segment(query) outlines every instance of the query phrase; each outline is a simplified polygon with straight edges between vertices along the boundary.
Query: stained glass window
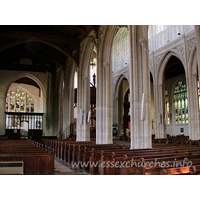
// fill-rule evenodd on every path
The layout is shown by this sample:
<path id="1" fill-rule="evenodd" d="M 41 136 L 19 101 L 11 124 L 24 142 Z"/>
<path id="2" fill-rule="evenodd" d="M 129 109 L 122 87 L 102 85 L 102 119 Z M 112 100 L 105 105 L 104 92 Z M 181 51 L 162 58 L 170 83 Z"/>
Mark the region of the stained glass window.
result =
<path id="1" fill-rule="evenodd" d="M 166 117 L 165 115 L 166 124 L 169 125 L 170 123 L 170 116 L 169 101 L 169 97 L 168 92 L 169 91 L 165 90 L 165 113 Z"/>
<path id="2" fill-rule="evenodd" d="M 188 106 L 187 91 L 186 84 L 181 81 L 179 81 L 176 85 L 174 91 L 174 100 L 175 118 L 175 123 L 178 124 L 183 124 L 188 123 Z"/>
<path id="3" fill-rule="evenodd" d="M 62 84 L 63 90 L 65 86 L 65 83 L 64 79 Z"/>
<path id="4" fill-rule="evenodd" d="M 11 90 L 7 93 L 6 102 L 6 112 L 34 112 L 34 101 L 32 97 L 28 92 L 24 92 L 24 91 L 18 88 L 15 88 Z"/>

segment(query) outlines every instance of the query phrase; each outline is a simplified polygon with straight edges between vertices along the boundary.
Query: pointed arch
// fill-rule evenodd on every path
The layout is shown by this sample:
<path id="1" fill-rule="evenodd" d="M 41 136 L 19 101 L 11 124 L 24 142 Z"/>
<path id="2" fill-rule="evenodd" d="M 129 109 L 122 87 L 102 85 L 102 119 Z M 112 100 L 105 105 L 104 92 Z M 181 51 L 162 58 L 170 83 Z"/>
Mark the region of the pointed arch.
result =
<path id="1" fill-rule="evenodd" d="M 187 71 L 183 61 L 179 55 L 178 56 L 177 52 L 173 51 L 169 51 L 165 53 L 160 60 L 159 65 L 158 63 L 158 68 L 157 75 L 154 77 L 158 77 L 158 81 L 159 85 L 162 85 L 164 80 L 164 73 L 168 62 L 172 56 L 174 56 L 178 58 L 181 62 L 184 68 L 186 74 Z"/>
<path id="2" fill-rule="evenodd" d="M 117 80 L 117 81 L 114 86 L 114 95 L 117 99 L 119 93 L 119 89 L 121 84 L 124 79 L 126 79 L 128 82 L 129 84 L 129 81 L 127 77 L 123 74 L 121 75 L 120 75 L 118 79 Z"/>
<path id="3" fill-rule="evenodd" d="M 8 89 L 10 88 L 11 84 L 18 80 L 19 79 L 25 77 L 29 78 L 33 80 L 38 84 L 41 89 L 43 97 L 46 98 L 46 91 L 44 86 L 38 78 L 37 78 L 33 75 L 29 73 L 21 73 L 20 75 L 16 76 L 9 81 L 9 83 L 6 88 L 4 97 L 6 97 Z"/>
<path id="4" fill-rule="evenodd" d="M 188 65 L 188 71 L 192 73 L 192 74 L 196 74 L 197 76 L 197 67 L 198 63 L 197 58 L 197 52 L 196 45 L 192 50 L 190 54 Z"/>

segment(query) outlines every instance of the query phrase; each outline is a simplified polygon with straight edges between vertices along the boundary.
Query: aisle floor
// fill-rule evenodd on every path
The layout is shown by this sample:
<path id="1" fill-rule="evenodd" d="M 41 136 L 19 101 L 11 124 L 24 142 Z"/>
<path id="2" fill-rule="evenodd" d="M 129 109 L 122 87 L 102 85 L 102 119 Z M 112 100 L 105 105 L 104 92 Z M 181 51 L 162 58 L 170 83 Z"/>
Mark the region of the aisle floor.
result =
<path id="1" fill-rule="evenodd" d="M 60 159 L 56 158 L 54 161 L 54 175 L 89 175 L 89 174 L 85 172 L 85 171 L 78 168 L 72 168 L 70 164 Z"/>

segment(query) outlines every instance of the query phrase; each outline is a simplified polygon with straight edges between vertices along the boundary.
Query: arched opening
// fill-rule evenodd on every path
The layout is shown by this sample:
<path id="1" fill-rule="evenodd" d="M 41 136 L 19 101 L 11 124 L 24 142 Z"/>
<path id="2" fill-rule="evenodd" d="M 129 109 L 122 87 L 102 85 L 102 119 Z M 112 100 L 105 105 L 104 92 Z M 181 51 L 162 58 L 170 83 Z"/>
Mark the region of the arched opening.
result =
<path id="1" fill-rule="evenodd" d="M 150 71 L 150 82 L 151 86 L 150 84 L 151 92 L 151 132 L 153 139 L 155 136 L 155 113 L 154 98 L 154 86 L 152 73 Z"/>
<path id="2" fill-rule="evenodd" d="M 125 94 L 123 100 L 124 100 L 123 107 L 123 129 L 124 137 L 128 138 L 129 140 L 130 138 L 130 112 L 129 114 L 130 106 L 130 90 L 128 89 Z"/>
<path id="3" fill-rule="evenodd" d="M 120 137 L 121 139 L 128 140 L 130 139 L 130 112 L 129 114 L 130 106 L 130 90 L 128 79 L 130 61 L 129 48 L 129 43 L 128 30 L 126 26 L 122 27 L 119 27 L 113 40 L 112 49 L 112 69 L 114 85 L 113 111 L 113 139 L 115 139 L 115 137 Z"/>
<path id="4" fill-rule="evenodd" d="M 184 67 L 182 63 L 177 57 L 173 56 L 171 56 L 167 63 L 164 74 L 164 105 L 165 103 L 164 110 L 165 115 L 164 117 L 164 121 L 166 128 L 166 134 L 169 135 L 184 135 L 189 136 L 188 115 L 188 106 L 187 85 L 185 75 L 185 71 Z"/>
<path id="5" fill-rule="evenodd" d="M 97 67 L 97 56 L 96 49 L 94 48 L 91 59 L 90 64 L 90 106 L 89 117 L 88 115 L 90 122 L 90 138 L 96 138 L 96 85 L 97 79 L 96 81 Z"/>
<path id="6" fill-rule="evenodd" d="M 122 139 L 127 140 L 125 139 L 130 139 L 130 96 L 129 83 L 127 79 L 123 77 L 123 79 L 118 82 L 120 83 L 116 86 L 117 88 L 116 92 L 117 105 L 117 109 L 114 109 L 114 118 L 116 122 L 113 125 L 113 137 L 118 136 Z M 116 120 L 117 118 L 117 122 Z"/>
<path id="7" fill-rule="evenodd" d="M 78 82 L 82 80 L 78 79 L 79 76 L 78 73 L 80 73 L 80 72 L 76 70 L 74 74 L 74 119 L 73 132 L 74 136 L 77 136 L 77 119 L 78 121 L 80 119 L 80 123 L 83 124 L 84 120 L 84 115 L 86 115 L 86 121 L 88 125 L 89 123 L 90 139 L 95 139 L 96 137 L 96 84 L 97 80 L 96 76 L 97 72 L 97 55 L 95 46 L 94 48 L 91 55 L 88 72 L 89 88 L 88 96 L 90 100 L 89 103 L 89 111 L 84 114 L 83 113 L 83 109 L 80 109 L 80 115 L 78 115 L 78 103 L 81 102 L 77 100 L 81 97 L 79 97 L 78 89 L 77 89 L 79 84 Z M 81 117 L 78 119 L 77 118 L 77 117 Z"/>
<path id="8" fill-rule="evenodd" d="M 33 79 L 27 77 L 23 77 L 14 81 L 10 86 L 7 91 L 5 102 L 6 126 L 5 124 L 6 130 L 6 136 L 10 139 L 17 139 L 26 137 L 27 138 L 31 138 L 35 139 L 39 136 L 42 136 L 43 124 L 43 96 L 42 91 L 40 87 Z"/>
<path id="9" fill-rule="evenodd" d="M 77 123 L 77 93 L 78 79 L 78 72 L 79 71 L 75 70 L 74 77 L 74 121 L 72 129 L 73 136 L 76 136 L 77 128 L 76 130 L 77 125 L 76 127 Z"/>

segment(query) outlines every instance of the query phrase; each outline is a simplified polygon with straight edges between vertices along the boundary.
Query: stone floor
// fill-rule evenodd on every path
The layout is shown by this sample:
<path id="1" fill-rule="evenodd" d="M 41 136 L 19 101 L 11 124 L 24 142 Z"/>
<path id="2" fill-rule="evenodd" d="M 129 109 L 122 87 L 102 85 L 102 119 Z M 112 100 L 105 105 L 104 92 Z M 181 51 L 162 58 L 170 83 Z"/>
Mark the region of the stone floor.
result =
<path id="1" fill-rule="evenodd" d="M 54 162 L 54 175 L 89 175 L 89 174 L 85 172 L 85 171 L 78 168 L 72 168 L 70 164 L 60 159 L 56 158 Z"/>

